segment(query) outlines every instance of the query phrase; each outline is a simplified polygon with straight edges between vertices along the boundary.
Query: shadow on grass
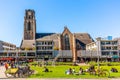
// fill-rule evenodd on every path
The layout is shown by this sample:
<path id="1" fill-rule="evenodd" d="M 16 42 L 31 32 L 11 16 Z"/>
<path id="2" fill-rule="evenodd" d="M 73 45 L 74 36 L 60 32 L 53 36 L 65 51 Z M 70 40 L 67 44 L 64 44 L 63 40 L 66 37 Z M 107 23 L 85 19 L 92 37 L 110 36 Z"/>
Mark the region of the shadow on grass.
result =
<path id="1" fill-rule="evenodd" d="M 35 74 L 35 76 L 45 76 L 42 74 Z"/>
<path id="2" fill-rule="evenodd" d="M 116 78 L 113 76 L 108 76 L 108 78 Z"/>

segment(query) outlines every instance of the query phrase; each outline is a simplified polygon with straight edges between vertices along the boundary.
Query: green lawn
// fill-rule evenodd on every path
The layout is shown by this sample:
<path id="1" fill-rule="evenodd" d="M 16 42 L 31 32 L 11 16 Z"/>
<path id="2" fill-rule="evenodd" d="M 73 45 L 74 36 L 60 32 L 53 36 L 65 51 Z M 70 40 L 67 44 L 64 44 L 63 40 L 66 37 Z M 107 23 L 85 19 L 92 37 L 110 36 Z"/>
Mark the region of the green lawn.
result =
<path id="1" fill-rule="evenodd" d="M 82 67 L 84 69 L 88 68 L 90 66 L 76 66 L 64 65 L 61 65 L 57 66 L 47 66 L 48 69 L 52 71 L 53 72 L 43 72 L 44 68 L 45 67 L 31 66 L 31 70 L 32 69 L 36 71 L 36 74 L 30 76 L 30 78 L 108 78 L 106 77 L 100 77 L 93 75 L 89 75 L 91 74 L 86 73 L 83 75 L 66 75 L 65 72 L 67 70 L 70 68 L 75 68 L 75 72 L 76 70 L 78 72 L 80 67 Z M 104 69 L 106 69 L 110 71 L 111 67 L 117 68 L 119 72 L 118 73 L 114 73 L 110 72 L 110 76 L 113 77 L 118 78 L 116 77 L 120 77 L 120 67 L 118 66 L 100 66 Z"/>

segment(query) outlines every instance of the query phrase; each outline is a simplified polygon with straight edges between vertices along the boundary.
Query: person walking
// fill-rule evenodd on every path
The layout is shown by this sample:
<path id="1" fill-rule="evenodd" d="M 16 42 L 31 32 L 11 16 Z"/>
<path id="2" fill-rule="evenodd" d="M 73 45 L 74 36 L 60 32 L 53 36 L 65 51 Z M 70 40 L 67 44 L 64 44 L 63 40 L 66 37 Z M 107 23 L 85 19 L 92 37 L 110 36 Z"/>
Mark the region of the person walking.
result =
<path id="1" fill-rule="evenodd" d="M 6 61 L 5 66 L 4 64 L 6 71 L 8 69 L 9 65 Z"/>

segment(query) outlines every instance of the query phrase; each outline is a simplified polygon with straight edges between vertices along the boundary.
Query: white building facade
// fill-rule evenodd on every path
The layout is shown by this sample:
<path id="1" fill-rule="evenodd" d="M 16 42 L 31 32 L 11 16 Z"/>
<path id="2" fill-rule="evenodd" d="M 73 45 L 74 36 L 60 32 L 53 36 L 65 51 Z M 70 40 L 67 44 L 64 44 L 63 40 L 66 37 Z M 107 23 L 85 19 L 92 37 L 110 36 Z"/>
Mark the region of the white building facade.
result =
<path id="1" fill-rule="evenodd" d="M 0 50 L 15 50 L 16 49 L 16 45 L 14 44 L 3 41 L 0 40 Z"/>
<path id="2" fill-rule="evenodd" d="M 98 58 L 98 55 L 100 59 L 106 61 L 104 60 L 111 61 L 119 61 L 119 51 L 118 46 L 119 48 L 118 44 L 118 40 L 114 40 L 104 39 L 99 37 L 99 38 L 96 39 L 96 42 L 93 42 L 86 45 L 86 51 L 89 55 L 90 53 L 92 56 L 93 57 L 97 56 L 95 57 Z M 92 54 L 95 54 L 93 55 Z"/>

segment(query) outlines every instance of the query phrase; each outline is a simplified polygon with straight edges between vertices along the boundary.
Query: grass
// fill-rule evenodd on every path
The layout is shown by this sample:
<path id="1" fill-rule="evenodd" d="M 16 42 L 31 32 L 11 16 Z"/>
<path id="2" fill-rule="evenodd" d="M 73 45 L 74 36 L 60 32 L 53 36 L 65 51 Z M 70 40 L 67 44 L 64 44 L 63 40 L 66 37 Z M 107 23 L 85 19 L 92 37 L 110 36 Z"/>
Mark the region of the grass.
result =
<path id="1" fill-rule="evenodd" d="M 85 75 L 66 75 L 65 72 L 67 70 L 70 68 L 75 68 L 75 72 L 76 70 L 78 72 L 80 67 L 82 67 L 84 70 L 90 66 L 76 66 L 64 65 L 61 65 L 57 66 L 53 67 L 55 66 L 47 66 L 48 69 L 52 71 L 53 72 L 43 72 L 44 68 L 45 67 L 31 66 L 31 69 L 35 70 L 37 73 L 35 74 L 30 76 L 30 78 L 108 78 L 106 77 L 101 77 L 93 75 L 88 74 L 90 73 L 85 73 Z M 106 69 L 110 71 L 111 67 L 113 67 L 117 69 L 118 69 L 119 72 L 118 73 L 114 73 L 110 72 L 110 76 L 113 77 L 118 78 L 116 77 L 120 77 L 119 73 L 120 75 L 120 67 L 118 66 L 100 66 L 104 69 Z"/>

